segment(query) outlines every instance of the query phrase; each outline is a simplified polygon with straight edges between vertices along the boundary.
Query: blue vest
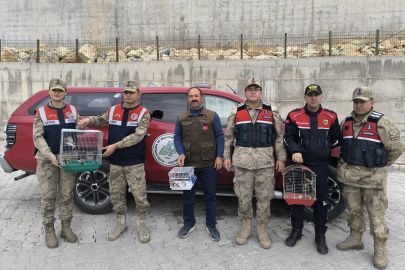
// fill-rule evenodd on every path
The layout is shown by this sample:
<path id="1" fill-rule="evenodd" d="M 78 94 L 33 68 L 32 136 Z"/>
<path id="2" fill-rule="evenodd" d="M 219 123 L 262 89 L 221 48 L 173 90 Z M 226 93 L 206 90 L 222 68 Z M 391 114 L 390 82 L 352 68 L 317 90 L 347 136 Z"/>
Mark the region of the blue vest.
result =
<path id="1" fill-rule="evenodd" d="M 108 112 L 109 118 L 109 126 L 108 145 L 116 143 L 120 141 L 125 137 L 134 133 L 138 125 L 144 114 L 149 113 L 147 109 L 139 105 L 134 108 L 126 109 L 121 104 L 111 107 Z M 145 163 L 146 151 L 145 136 L 140 142 L 132 146 L 120 149 L 116 149 L 109 157 L 111 164 L 124 167 L 125 166 L 130 166 Z"/>
<path id="2" fill-rule="evenodd" d="M 244 147 L 268 147 L 272 146 L 275 139 L 276 134 L 273 123 L 274 118 L 272 112 L 270 104 L 266 102 L 262 102 L 262 109 L 259 113 L 256 122 L 253 124 L 247 109 L 246 106 L 246 101 L 238 105 L 235 121 L 234 135 L 236 139 L 236 145 Z"/>
<path id="3" fill-rule="evenodd" d="M 342 133 L 343 135 L 343 142 L 341 146 L 342 158 L 348 164 L 361 166 L 370 168 L 379 167 L 385 167 L 387 164 L 387 152 L 377 132 L 377 124 L 383 115 L 383 114 L 373 111 L 360 131 L 356 139 L 353 135 L 353 117 L 350 115 L 346 118 Z"/>
<path id="4" fill-rule="evenodd" d="M 38 114 L 42 121 L 44 126 L 45 131 L 44 138 L 51 150 L 54 155 L 59 154 L 60 150 L 61 130 L 64 129 L 75 129 L 76 125 L 76 119 L 78 114 L 76 107 L 69 104 L 65 104 L 63 108 L 54 108 L 48 105 L 36 109 L 36 113 Z M 38 151 L 36 148 L 34 153 L 35 155 Z"/>

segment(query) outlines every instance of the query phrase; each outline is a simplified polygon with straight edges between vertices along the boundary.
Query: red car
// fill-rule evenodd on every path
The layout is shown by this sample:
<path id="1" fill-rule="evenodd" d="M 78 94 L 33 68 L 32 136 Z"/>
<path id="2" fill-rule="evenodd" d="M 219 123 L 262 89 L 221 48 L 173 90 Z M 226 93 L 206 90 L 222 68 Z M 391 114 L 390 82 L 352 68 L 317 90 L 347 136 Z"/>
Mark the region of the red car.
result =
<path id="1" fill-rule="evenodd" d="M 146 136 L 147 152 L 145 168 L 148 193 L 182 193 L 178 191 L 171 191 L 169 187 L 168 173 L 177 163 L 178 155 L 174 147 L 173 138 L 177 117 L 190 108 L 186 101 L 188 88 L 180 87 L 153 87 L 140 89 L 141 96 L 139 102 L 151 112 L 153 117 Z M 35 109 L 50 103 L 48 91 L 44 90 L 35 94 L 26 101 L 15 110 L 4 129 L 5 135 L 5 154 L 0 157 L 0 164 L 5 172 L 10 173 L 16 170 L 21 170 L 27 172 L 14 180 L 18 180 L 36 172 L 36 162 L 32 135 L 34 114 Z M 103 159 L 103 164 L 97 171 L 77 173 L 77 182 L 74 191 L 74 199 L 77 206 L 84 212 L 95 214 L 105 213 L 111 211 L 112 207 L 109 190 L 109 159 Z M 64 101 L 77 107 L 82 118 L 105 113 L 109 107 L 118 104 L 122 101 L 122 88 L 96 88 L 68 87 L 68 94 Z M 246 99 L 231 93 L 209 89 L 203 89 L 203 94 L 205 98 L 203 106 L 214 111 L 219 115 L 225 132 L 228 117 L 233 107 Z M 335 149 L 332 153 L 329 181 L 329 194 L 328 198 L 330 219 L 337 217 L 344 211 L 346 206 L 341 194 L 342 186 L 336 179 L 336 168 L 339 157 L 339 149 Z M 232 188 L 233 182 L 233 172 L 229 173 L 224 169 L 219 170 L 217 194 L 227 196 L 235 196 Z M 282 175 L 275 172 L 276 183 L 275 196 L 278 200 L 282 198 Z M 100 129 L 104 135 L 104 147 L 107 143 L 108 126 Z M 312 216 L 310 207 L 306 207 L 308 217 Z M 163 112 L 163 117 L 159 119 L 161 112 Z M 197 193 L 203 194 L 200 189 Z"/>

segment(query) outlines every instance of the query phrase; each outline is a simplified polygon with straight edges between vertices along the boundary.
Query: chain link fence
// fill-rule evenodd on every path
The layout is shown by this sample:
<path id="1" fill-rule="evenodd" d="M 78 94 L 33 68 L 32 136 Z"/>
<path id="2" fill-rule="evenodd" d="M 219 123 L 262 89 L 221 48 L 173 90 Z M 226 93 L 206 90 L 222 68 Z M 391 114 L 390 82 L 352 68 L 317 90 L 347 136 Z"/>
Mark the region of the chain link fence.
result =
<path id="1" fill-rule="evenodd" d="M 337 32 L 294 34 L 254 35 L 245 36 L 241 35 L 218 36 L 158 37 L 154 39 L 144 39 L 140 38 L 123 40 L 119 39 L 94 41 L 88 40 L 59 41 L 47 40 L 22 41 L 0 40 L 1 56 L 1 62 L 65 63 L 95 63 L 118 62 L 190 60 L 229 60 L 252 59 L 304 58 L 313 57 L 358 56 L 387 55 L 405 55 L 405 30 L 398 32 L 382 31 L 351 32 Z"/>

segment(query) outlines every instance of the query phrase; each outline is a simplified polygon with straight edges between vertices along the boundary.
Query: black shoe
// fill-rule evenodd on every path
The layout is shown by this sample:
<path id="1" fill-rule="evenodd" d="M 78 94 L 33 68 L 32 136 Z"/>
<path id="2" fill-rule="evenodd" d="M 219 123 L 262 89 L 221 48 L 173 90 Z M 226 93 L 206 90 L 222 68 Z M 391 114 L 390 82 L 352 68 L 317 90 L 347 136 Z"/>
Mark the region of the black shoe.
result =
<path id="1" fill-rule="evenodd" d="M 206 229 L 210 236 L 211 240 L 215 241 L 219 241 L 220 239 L 220 234 L 218 230 L 216 228 L 215 224 L 207 224 L 206 227 Z"/>
<path id="2" fill-rule="evenodd" d="M 291 232 L 290 236 L 286 239 L 285 243 L 288 247 L 292 247 L 295 246 L 297 241 L 301 239 L 302 235 L 302 229 L 293 229 Z"/>
<path id="3" fill-rule="evenodd" d="M 328 254 L 328 247 L 326 243 L 325 233 L 315 231 L 315 241 L 317 245 L 317 250 L 320 254 L 324 255 Z"/>
<path id="4" fill-rule="evenodd" d="M 185 225 L 179 230 L 178 235 L 178 237 L 184 238 L 188 237 L 188 236 L 195 228 L 195 226 L 189 226 Z"/>

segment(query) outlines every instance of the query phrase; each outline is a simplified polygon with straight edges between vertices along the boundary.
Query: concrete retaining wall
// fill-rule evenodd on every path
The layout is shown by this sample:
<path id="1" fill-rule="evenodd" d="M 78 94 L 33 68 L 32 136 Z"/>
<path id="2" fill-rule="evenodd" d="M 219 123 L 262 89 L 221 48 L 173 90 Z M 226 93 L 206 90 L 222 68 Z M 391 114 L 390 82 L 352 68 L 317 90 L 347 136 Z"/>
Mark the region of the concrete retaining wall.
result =
<path id="1" fill-rule="evenodd" d="M 392 57 L 346 57 L 266 60 L 202 61 L 177 61 L 89 64 L 45 64 L 23 63 L 0 63 L 0 128 L 4 127 L 13 111 L 25 100 L 39 90 L 46 89 L 51 78 L 57 77 L 67 80 L 69 86 L 119 86 L 119 83 L 128 80 L 140 80 L 141 87 L 166 86 L 189 86 L 197 82 L 207 82 L 212 83 L 214 89 L 221 91 L 227 91 L 227 84 L 238 89 L 238 94 L 243 95 L 243 90 L 247 79 L 253 77 L 261 81 L 264 89 L 263 97 L 278 107 L 283 118 L 290 110 L 303 106 L 303 94 L 305 86 L 311 83 L 316 83 L 320 84 L 324 92 L 323 106 L 337 112 L 341 120 L 352 110 L 351 96 L 352 92 L 357 86 L 366 85 L 372 88 L 376 102 L 375 109 L 392 118 L 402 131 L 402 139 L 405 143 L 405 119 L 404 115 L 405 101 L 405 57 Z M 0 131 L 0 138 L 4 135 Z"/>
<path id="2" fill-rule="evenodd" d="M 79 0 L 62 1 L 44 0 L 6 0 L 1 2 L 0 15 L 0 38 L 12 40 L 27 40 L 31 39 L 52 40 L 94 40 L 119 37 L 123 39 L 139 37 L 153 38 L 157 35 L 162 36 L 195 36 L 199 34 L 204 36 L 237 34 L 254 35 L 281 33 L 300 33 L 330 31 L 374 31 L 378 29 L 389 31 L 399 31 L 405 28 L 405 0 L 328 0 L 274 0 L 262 1 L 248 0 L 244 1 L 224 0 L 208 0 L 204 1 L 188 0 L 140 0 L 136 1 L 126 0 L 119 1 L 107 0 L 102 1 L 92 0 L 85 1 Z"/>

